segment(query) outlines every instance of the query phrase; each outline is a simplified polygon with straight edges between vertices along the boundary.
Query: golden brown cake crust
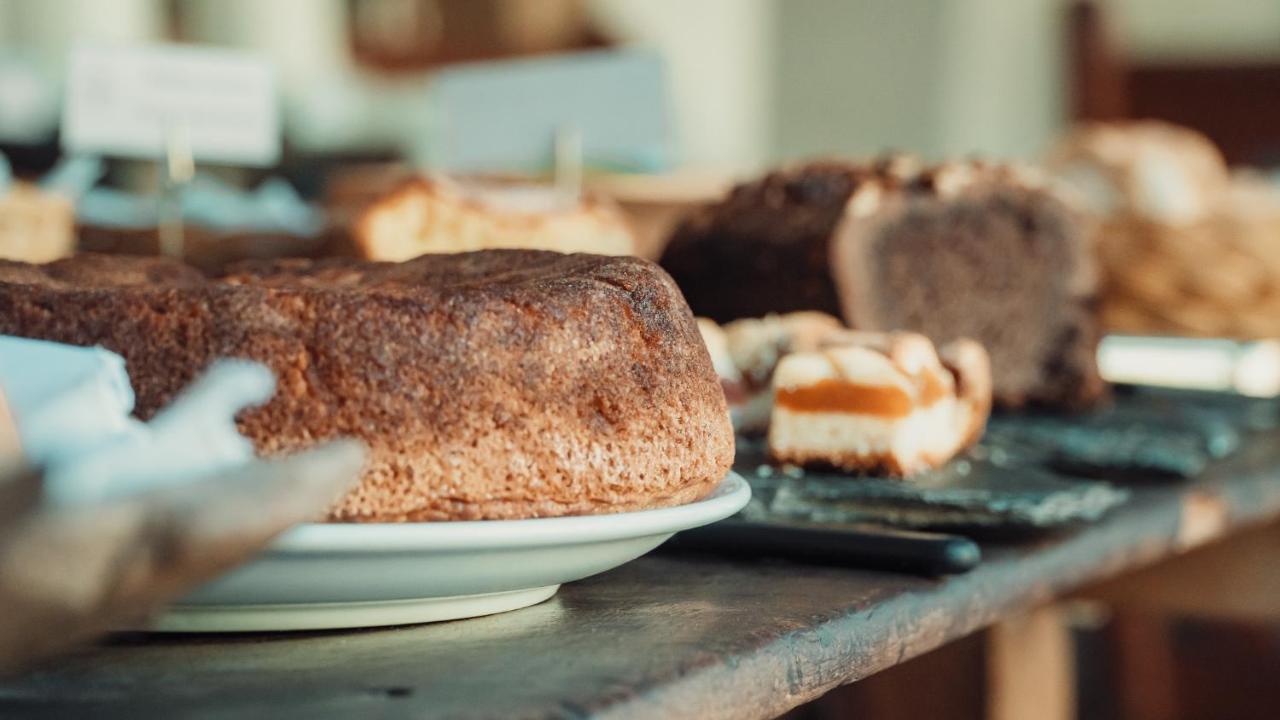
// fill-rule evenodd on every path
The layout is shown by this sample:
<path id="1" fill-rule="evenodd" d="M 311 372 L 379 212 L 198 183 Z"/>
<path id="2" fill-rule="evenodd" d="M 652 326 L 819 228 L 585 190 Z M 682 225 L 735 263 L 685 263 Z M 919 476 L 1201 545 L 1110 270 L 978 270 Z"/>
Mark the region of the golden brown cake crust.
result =
<path id="1" fill-rule="evenodd" d="M 149 417 L 213 359 L 225 356 L 258 359 L 275 370 L 280 388 L 268 405 L 241 414 L 240 429 L 267 455 L 292 451 L 333 436 L 355 436 L 369 444 L 372 456 L 361 485 L 330 512 L 334 521 L 386 521 L 533 517 L 621 511 L 683 503 L 707 494 L 733 462 L 733 438 L 723 394 L 690 312 L 671 280 L 654 264 L 639 259 L 531 251 L 488 251 L 458 255 L 434 255 L 399 264 L 364 263 L 352 260 L 286 261 L 240 266 L 224 279 L 209 281 L 179 263 L 151 258 L 83 256 L 43 267 L 0 262 L 0 333 L 106 347 L 124 355 L 136 390 L 139 416 Z"/>

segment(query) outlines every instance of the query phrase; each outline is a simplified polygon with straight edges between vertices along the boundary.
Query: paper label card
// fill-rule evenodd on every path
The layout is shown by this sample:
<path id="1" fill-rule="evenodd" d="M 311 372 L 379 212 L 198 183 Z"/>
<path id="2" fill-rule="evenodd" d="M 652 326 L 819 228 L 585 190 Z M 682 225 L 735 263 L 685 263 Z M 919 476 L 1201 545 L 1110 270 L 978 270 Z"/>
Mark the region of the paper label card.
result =
<path id="1" fill-rule="evenodd" d="M 124 47 L 81 47 L 71 52 L 62 120 L 62 144 L 68 152 L 140 158 L 163 158 L 168 143 L 178 133 L 196 161 L 235 165 L 268 166 L 278 162 L 281 147 L 279 109 L 273 67 L 263 59 L 244 51 L 196 46 L 156 45 Z"/>
<path id="2" fill-rule="evenodd" d="M 456 171 L 543 171 L 553 163 L 553 142 L 558 133 L 570 130 L 580 141 L 582 159 L 588 168 L 628 171 L 654 172 L 668 169 L 674 162 L 665 67 L 660 57 L 644 50 L 587 52 L 525 60 L 478 63 L 442 70 L 431 89 L 438 131 L 432 141 L 431 160 L 446 169 Z"/>

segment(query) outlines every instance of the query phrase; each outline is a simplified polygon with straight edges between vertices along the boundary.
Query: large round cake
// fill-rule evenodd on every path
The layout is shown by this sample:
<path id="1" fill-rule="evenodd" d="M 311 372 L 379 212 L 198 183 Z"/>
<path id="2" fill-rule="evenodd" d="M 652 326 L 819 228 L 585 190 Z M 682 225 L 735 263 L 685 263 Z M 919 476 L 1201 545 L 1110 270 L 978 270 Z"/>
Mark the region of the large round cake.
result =
<path id="1" fill-rule="evenodd" d="M 265 406 L 241 414 L 239 426 L 265 456 L 288 452 L 343 435 L 367 442 L 371 455 L 360 486 L 331 509 L 330 520 L 387 521 L 539 517 L 624 511 L 685 503 L 709 493 L 733 462 L 733 437 L 723 393 L 690 311 L 670 278 L 655 265 L 640 259 L 533 251 L 485 251 L 454 255 L 430 255 L 399 264 L 347 260 L 283 261 L 242 267 L 213 280 L 176 261 L 87 255 L 42 266 L 0 262 L 0 333 L 110 348 L 124 356 L 137 394 L 137 413 L 145 419 L 169 402 L 193 377 L 218 357 L 250 358 L 265 363 L 279 376 L 278 393 Z"/>

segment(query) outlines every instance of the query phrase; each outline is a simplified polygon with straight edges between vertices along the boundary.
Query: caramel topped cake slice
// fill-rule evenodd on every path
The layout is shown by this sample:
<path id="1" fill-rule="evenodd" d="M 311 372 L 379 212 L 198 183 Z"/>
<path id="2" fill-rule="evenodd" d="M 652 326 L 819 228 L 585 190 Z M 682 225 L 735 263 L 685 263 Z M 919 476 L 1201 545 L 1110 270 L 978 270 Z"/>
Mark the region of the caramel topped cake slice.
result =
<path id="1" fill-rule="evenodd" d="M 778 362 L 786 353 L 817 349 L 827 335 L 846 329 L 838 319 L 828 314 L 814 311 L 798 312 L 737 320 L 722 327 L 707 318 L 698 318 L 699 327 L 724 387 L 735 429 L 744 434 L 763 435 L 768 425 L 772 402 L 771 377 Z"/>
<path id="2" fill-rule="evenodd" d="M 945 364 L 926 337 L 912 333 L 882 333 L 848 332 L 828 336 L 823 349 L 784 356 L 774 372 L 774 402 L 768 437 L 770 451 L 776 461 L 805 465 L 823 465 L 856 472 L 880 472 L 904 477 L 944 463 L 980 438 L 991 406 L 990 364 L 980 345 L 968 340 L 958 340 L 944 348 Z"/>

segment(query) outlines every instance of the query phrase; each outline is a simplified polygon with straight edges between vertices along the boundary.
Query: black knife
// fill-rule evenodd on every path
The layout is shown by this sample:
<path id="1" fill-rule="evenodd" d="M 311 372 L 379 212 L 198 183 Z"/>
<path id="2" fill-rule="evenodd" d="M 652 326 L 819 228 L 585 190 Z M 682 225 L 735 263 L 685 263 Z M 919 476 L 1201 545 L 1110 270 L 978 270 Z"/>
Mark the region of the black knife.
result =
<path id="1" fill-rule="evenodd" d="M 677 552 L 706 552 L 737 557 L 769 557 L 829 565 L 887 570 L 926 575 L 956 574 L 971 570 L 981 560 L 981 549 L 970 539 L 962 536 L 868 525 L 814 525 L 763 523 L 729 519 L 706 526 L 681 532 L 662 547 Z"/>

